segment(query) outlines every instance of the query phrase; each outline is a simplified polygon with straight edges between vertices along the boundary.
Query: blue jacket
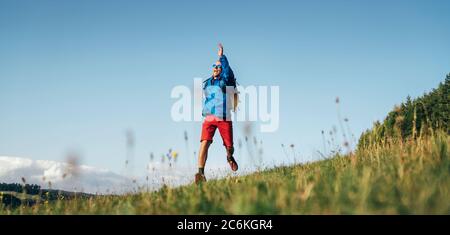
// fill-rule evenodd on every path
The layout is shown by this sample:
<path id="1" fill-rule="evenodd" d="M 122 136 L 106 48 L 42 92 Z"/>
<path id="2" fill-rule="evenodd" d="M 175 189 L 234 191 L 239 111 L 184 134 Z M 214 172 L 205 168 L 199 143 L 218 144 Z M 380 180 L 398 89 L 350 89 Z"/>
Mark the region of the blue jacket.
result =
<path id="1" fill-rule="evenodd" d="M 205 97 L 205 101 L 203 106 L 203 110 L 202 114 L 204 117 L 208 115 L 214 115 L 217 117 L 230 120 L 231 116 L 232 104 L 230 100 L 231 96 L 230 94 L 227 94 L 227 87 L 236 88 L 236 81 L 233 72 L 225 55 L 223 55 L 219 58 L 222 66 L 222 71 L 217 80 L 212 77 L 212 76 L 203 82 L 203 90 Z M 227 98 L 229 100 L 227 108 Z"/>

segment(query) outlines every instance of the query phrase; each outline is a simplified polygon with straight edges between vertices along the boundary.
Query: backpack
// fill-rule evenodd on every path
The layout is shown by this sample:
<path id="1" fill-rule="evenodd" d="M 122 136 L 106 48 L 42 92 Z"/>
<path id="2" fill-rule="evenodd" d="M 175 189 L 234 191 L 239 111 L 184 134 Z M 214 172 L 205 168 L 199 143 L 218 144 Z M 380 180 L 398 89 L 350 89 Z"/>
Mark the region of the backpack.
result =
<path id="1" fill-rule="evenodd" d="M 236 113 L 237 109 L 239 102 L 239 92 L 237 88 L 236 83 L 237 83 L 235 79 L 234 89 L 233 96 L 234 99 L 233 100 L 232 109 L 234 113 L 235 111 Z"/>
<path id="2" fill-rule="evenodd" d="M 233 88 L 233 96 L 232 111 L 235 112 L 237 111 L 237 109 L 239 102 L 239 91 L 237 89 L 237 84 L 238 84 L 235 77 L 234 76 L 233 80 L 230 85 L 233 86 L 234 90 Z"/>

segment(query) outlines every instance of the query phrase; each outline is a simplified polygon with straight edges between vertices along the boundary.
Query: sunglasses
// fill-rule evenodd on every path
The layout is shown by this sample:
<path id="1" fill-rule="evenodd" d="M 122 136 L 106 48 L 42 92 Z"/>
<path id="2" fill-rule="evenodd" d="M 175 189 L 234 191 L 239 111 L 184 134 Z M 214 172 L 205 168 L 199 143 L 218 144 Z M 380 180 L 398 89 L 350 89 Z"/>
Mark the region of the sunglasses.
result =
<path id="1" fill-rule="evenodd" d="M 218 68 L 222 68 L 222 66 L 220 65 L 213 64 L 212 67 L 217 69 Z"/>

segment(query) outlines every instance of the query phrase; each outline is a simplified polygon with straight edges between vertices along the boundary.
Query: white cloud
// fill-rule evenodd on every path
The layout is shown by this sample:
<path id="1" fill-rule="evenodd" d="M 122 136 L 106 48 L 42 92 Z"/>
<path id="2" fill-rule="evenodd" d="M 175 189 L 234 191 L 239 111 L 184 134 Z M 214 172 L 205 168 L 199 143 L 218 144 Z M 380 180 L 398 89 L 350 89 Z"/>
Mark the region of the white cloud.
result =
<path id="1" fill-rule="evenodd" d="M 22 182 L 22 176 L 28 184 L 37 184 L 44 188 L 49 188 L 49 182 L 51 182 L 51 188 L 54 189 L 92 193 L 122 193 L 131 190 L 130 180 L 125 177 L 108 170 L 82 165 L 77 167 L 77 174 L 71 170 L 71 165 L 67 163 L 43 160 L 34 160 L 25 158 L 0 156 L 0 182 L 9 183 L 18 183 Z"/>

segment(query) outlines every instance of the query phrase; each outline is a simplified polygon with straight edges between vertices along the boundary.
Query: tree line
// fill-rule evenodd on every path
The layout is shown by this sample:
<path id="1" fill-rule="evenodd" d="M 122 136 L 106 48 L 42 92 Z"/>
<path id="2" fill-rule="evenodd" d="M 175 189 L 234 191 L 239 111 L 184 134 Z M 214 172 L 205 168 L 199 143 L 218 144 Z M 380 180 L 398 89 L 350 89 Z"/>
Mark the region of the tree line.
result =
<path id="1" fill-rule="evenodd" d="M 41 188 L 39 185 L 33 184 L 28 184 L 10 183 L 0 183 L 0 191 L 11 191 L 15 192 L 22 193 L 24 192 L 28 194 L 35 195 L 39 194 Z"/>
<path id="2" fill-rule="evenodd" d="M 360 137 L 358 144 L 358 148 L 364 148 L 374 144 L 382 143 L 393 139 L 398 140 L 414 139 L 424 135 L 428 135 L 437 130 L 441 130 L 450 135 L 450 73 L 446 75 L 446 79 L 431 91 L 417 98 L 413 99 L 409 96 L 406 98 L 406 102 L 396 105 L 392 111 L 388 113 L 383 122 L 376 121 L 371 129 L 364 131 Z"/>

